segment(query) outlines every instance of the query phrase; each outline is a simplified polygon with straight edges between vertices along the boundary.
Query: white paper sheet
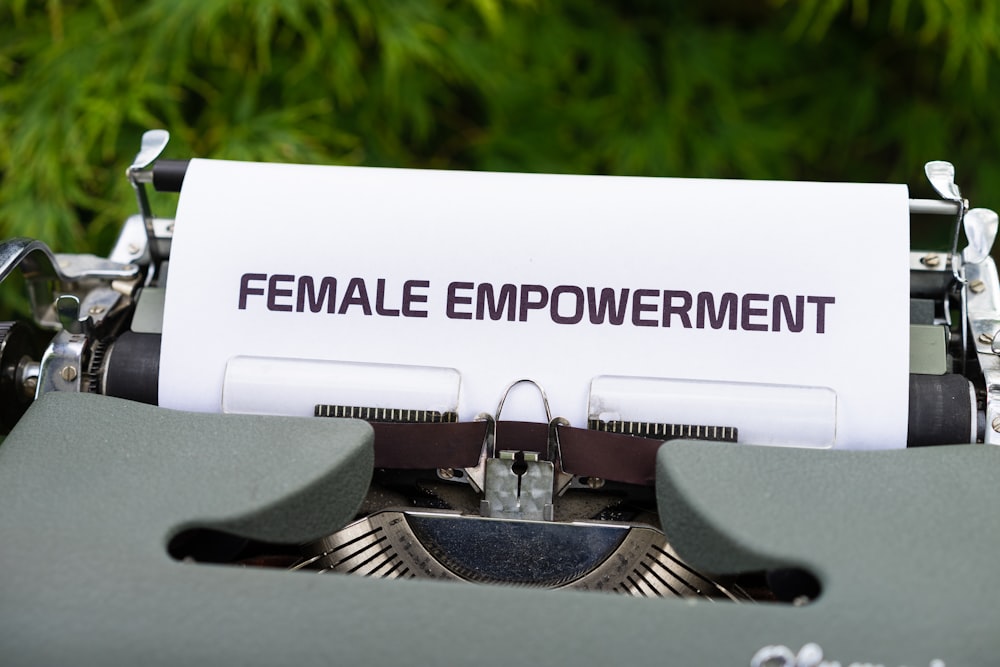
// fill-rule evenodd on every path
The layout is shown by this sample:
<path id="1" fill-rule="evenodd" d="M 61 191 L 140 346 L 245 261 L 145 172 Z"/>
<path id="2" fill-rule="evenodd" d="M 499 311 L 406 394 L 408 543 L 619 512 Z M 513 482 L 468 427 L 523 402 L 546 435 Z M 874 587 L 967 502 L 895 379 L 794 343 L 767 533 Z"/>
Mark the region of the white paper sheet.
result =
<path id="1" fill-rule="evenodd" d="M 199 411 L 220 411 L 226 363 L 237 355 L 450 368 L 460 372 L 460 419 L 494 411 L 506 385 L 530 377 L 546 389 L 553 413 L 584 427 L 591 380 L 606 375 L 830 387 L 836 394 L 836 448 L 903 447 L 906 439 L 908 380 L 908 206 L 905 186 L 484 173 L 262 164 L 191 160 L 178 206 L 166 297 L 159 393 L 162 406 Z M 504 405 L 503 419 L 541 420 L 541 403 L 530 386 L 520 385 Z M 617 307 L 600 311 L 602 297 Z M 510 310 L 495 303 L 506 293 Z"/>

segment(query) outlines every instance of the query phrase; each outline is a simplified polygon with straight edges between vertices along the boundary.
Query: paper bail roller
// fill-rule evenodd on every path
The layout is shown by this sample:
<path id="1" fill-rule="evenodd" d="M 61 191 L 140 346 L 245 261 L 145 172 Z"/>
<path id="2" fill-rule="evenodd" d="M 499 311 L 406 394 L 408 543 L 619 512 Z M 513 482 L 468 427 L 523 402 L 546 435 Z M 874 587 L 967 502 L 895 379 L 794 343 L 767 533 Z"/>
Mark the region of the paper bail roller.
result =
<path id="1" fill-rule="evenodd" d="M 589 405 L 589 419 L 604 422 L 637 422 L 645 424 L 674 425 L 716 433 L 735 428 L 738 432 L 738 441 L 751 444 L 824 448 L 836 445 L 837 395 L 831 388 L 751 383 L 707 381 L 677 379 L 601 376 L 592 381 Z M 729 439 L 721 436 L 710 439 Z"/>

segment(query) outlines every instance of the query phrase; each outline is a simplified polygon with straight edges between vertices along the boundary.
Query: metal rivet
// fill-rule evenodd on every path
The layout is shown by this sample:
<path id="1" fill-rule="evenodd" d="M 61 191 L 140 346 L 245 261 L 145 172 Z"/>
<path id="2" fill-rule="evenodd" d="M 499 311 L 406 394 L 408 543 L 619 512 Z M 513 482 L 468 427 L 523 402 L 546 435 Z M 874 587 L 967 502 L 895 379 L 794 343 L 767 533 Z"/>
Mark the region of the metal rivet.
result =
<path id="1" fill-rule="evenodd" d="M 438 473 L 439 477 L 443 479 L 453 479 L 455 476 L 455 472 L 453 468 L 439 468 Z"/>
<path id="2" fill-rule="evenodd" d="M 60 374 L 63 380 L 70 382 L 76 379 L 77 375 L 77 370 L 74 366 L 67 365 L 62 368 Z M 998 418 L 998 423 L 1000 423 L 1000 418 Z"/>
<path id="3" fill-rule="evenodd" d="M 100 305 L 95 305 L 90 307 L 88 311 L 90 315 L 99 315 L 105 312 L 105 307 Z"/>
<path id="4" fill-rule="evenodd" d="M 936 267 L 940 265 L 940 256 L 935 253 L 930 253 L 921 258 L 920 262 L 926 266 L 931 267 Z"/>
<path id="5" fill-rule="evenodd" d="M 978 336 L 978 341 L 985 344 L 991 344 L 995 338 L 989 334 L 984 332 Z"/>
<path id="6" fill-rule="evenodd" d="M 972 292 L 977 294 L 982 293 L 985 289 L 985 282 L 979 279 L 975 279 L 969 283 L 969 288 Z"/>

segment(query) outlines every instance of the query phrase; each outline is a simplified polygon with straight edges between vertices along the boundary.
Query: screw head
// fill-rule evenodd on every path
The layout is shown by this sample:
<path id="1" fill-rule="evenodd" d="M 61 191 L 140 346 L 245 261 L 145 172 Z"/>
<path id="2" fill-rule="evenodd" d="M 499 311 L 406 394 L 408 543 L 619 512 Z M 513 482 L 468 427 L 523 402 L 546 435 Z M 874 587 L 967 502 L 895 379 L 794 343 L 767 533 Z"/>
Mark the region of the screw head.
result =
<path id="1" fill-rule="evenodd" d="M 995 338 L 989 334 L 984 332 L 978 336 L 978 341 L 985 344 L 991 344 Z"/>
<path id="2" fill-rule="evenodd" d="M 921 258 L 921 263 L 931 268 L 939 266 L 941 262 L 939 254 L 934 253 L 930 253 Z"/>
<path id="3" fill-rule="evenodd" d="M 88 311 L 90 315 L 99 315 L 105 312 L 106 308 L 100 305 L 95 305 L 90 307 Z"/>
<path id="4" fill-rule="evenodd" d="M 979 279 L 975 279 L 969 283 L 969 288 L 972 292 L 977 294 L 982 293 L 985 289 L 985 282 Z"/>
<path id="5" fill-rule="evenodd" d="M 60 375 L 64 381 L 70 382 L 76 379 L 78 372 L 76 368 L 72 366 L 68 365 L 61 368 Z"/>
<path id="6" fill-rule="evenodd" d="M 139 245 L 133 243 L 127 246 L 127 250 L 130 255 L 134 255 L 139 254 L 140 250 Z"/>
<path id="7" fill-rule="evenodd" d="M 440 478 L 445 479 L 453 479 L 455 476 L 455 472 L 453 468 L 441 468 L 437 471 Z"/>
<path id="8" fill-rule="evenodd" d="M 594 489 L 599 489 L 603 487 L 605 483 L 604 479 L 597 477 L 588 477 L 586 480 L 586 484 L 589 488 Z"/>

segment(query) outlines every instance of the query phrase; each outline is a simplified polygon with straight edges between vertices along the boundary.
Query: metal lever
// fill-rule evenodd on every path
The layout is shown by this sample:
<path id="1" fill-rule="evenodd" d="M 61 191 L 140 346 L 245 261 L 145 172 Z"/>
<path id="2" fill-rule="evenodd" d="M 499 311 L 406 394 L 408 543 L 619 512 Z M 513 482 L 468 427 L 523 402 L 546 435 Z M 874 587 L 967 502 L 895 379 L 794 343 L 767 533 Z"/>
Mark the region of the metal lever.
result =
<path id="1" fill-rule="evenodd" d="M 143 134 L 140 149 L 133 161 L 126 171 L 126 175 L 136 194 L 138 205 L 145 227 L 152 267 L 154 272 L 158 269 L 160 263 L 164 258 L 157 241 L 157 236 L 154 226 L 154 219 L 145 186 L 150 179 L 145 177 L 144 170 L 156 160 L 165 148 L 169 140 L 169 134 L 165 129 L 148 130 Z"/>
<path id="2" fill-rule="evenodd" d="M 955 182 L 955 170 L 953 165 L 946 161 L 932 161 L 925 164 L 925 174 L 931 184 L 942 198 L 954 202 L 957 206 L 957 213 L 950 256 L 950 262 L 954 279 L 961 287 L 961 304 L 962 320 L 960 324 L 962 349 L 961 370 L 964 374 L 966 361 L 968 354 L 968 324 L 967 283 L 962 269 L 958 251 L 959 237 L 965 215 L 968 208 L 968 203 L 962 196 L 960 190 Z M 945 316 L 950 327 L 950 307 L 946 290 L 945 299 Z"/>
<path id="3" fill-rule="evenodd" d="M 546 393 L 538 383 L 529 379 L 521 379 L 510 384 L 503 393 L 494 415 L 481 415 L 488 422 L 479 465 L 467 471 L 468 480 L 485 494 L 480 504 L 480 512 L 483 516 L 528 520 L 554 520 L 553 495 L 565 491 L 573 478 L 563 470 L 558 426 L 569 424 L 562 418 L 552 418 Z M 548 460 L 542 460 L 537 452 L 511 448 L 498 450 L 497 443 L 499 419 L 505 401 L 512 388 L 521 383 L 530 383 L 537 388 L 542 399 L 548 426 L 546 455 Z"/>
<path id="4" fill-rule="evenodd" d="M 84 323 L 80 321 L 80 299 L 72 295 L 60 295 L 55 302 L 55 310 L 59 321 L 63 330 L 72 334 L 79 334 L 84 332 Z"/>
<path id="5" fill-rule="evenodd" d="M 963 219 L 968 208 L 968 203 L 962 196 L 959 188 L 955 182 L 955 167 L 948 161 L 932 161 L 925 164 L 925 174 L 931 184 L 941 197 L 957 204 L 957 214 L 951 253 L 952 270 L 955 278 L 964 284 L 964 279 L 961 275 L 958 264 L 958 241 Z"/>
<path id="6" fill-rule="evenodd" d="M 0 243 L 0 284 L 16 269 L 20 269 L 27 284 L 34 320 L 45 329 L 59 329 L 61 324 L 58 314 L 53 312 L 53 304 L 58 297 L 65 294 L 74 294 L 79 301 L 83 301 L 98 287 L 117 280 L 132 280 L 140 272 L 135 265 L 116 262 L 91 255 L 54 255 L 47 245 L 42 242 L 25 238 L 16 238 Z M 114 304 L 104 303 L 106 309 Z"/>
<path id="7" fill-rule="evenodd" d="M 981 208 L 970 209 L 964 216 L 963 224 L 969 245 L 963 251 L 963 262 L 973 264 L 980 264 L 989 256 L 995 241 L 1000 223 L 997 213 L 989 209 Z"/>

